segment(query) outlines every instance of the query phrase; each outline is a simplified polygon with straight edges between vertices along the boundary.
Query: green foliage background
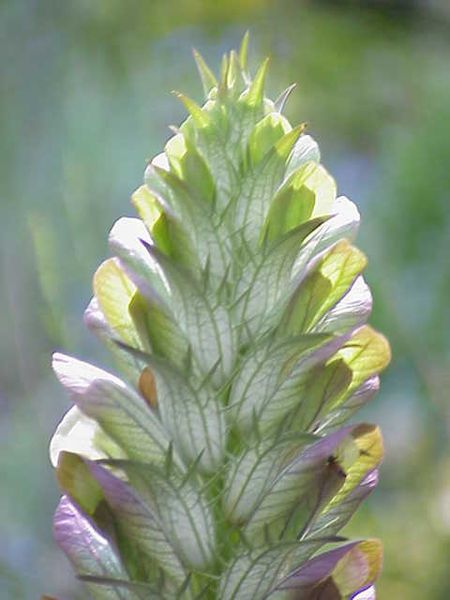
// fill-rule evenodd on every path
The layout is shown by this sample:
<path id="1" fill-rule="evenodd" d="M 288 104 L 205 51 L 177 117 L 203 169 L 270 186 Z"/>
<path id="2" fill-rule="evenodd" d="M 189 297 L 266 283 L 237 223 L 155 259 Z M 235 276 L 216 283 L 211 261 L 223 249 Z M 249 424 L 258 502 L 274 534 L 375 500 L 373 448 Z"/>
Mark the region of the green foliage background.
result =
<path id="1" fill-rule="evenodd" d="M 127 199 L 141 181 L 146 159 L 159 152 L 169 135 L 167 127 L 180 121 L 183 110 L 169 91 L 175 87 L 200 100 L 200 86 L 190 54 L 195 45 L 216 69 L 222 53 L 237 44 L 246 28 L 252 31 L 254 64 L 268 53 L 274 58 L 268 86 L 272 96 L 295 80 L 299 85 L 286 111 L 293 122 L 305 120 L 321 146 L 324 162 L 337 179 L 339 188 L 360 206 L 363 224 L 358 243 L 370 257 L 367 278 L 376 298 L 372 324 L 389 336 L 393 349 L 393 363 L 383 378 L 382 391 L 364 418 L 382 423 L 388 452 L 379 488 L 348 528 L 355 535 L 380 536 L 385 544 L 385 570 L 378 587 L 380 599 L 449 599 L 450 512 L 449 403 L 450 373 L 450 210 L 450 12 L 445 1 L 421 2 L 262 0 L 203 1 L 199 0 L 67 0 L 8 0 L 0 5 L 2 72 L 0 190 L 0 309 L 0 598 L 33 599 L 42 591 L 70 600 L 82 597 L 63 556 L 56 550 L 51 538 L 51 518 L 59 495 L 47 456 L 47 443 L 67 404 L 49 369 L 49 354 L 56 348 L 102 363 L 102 350 L 82 327 L 82 312 L 91 295 L 90 280 L 96 266 L 107 254 L 107 234 L 116 217 L 134 213 Z"/>

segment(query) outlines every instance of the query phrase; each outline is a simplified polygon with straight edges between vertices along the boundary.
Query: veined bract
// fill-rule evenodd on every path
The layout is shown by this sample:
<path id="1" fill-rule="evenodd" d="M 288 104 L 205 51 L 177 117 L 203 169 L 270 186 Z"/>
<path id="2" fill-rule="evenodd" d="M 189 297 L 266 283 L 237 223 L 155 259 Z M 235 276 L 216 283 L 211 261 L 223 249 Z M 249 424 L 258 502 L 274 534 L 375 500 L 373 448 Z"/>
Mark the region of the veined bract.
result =
<path id="1" fill-rule="evenodd" d="M 54 370 L 75 404 L 52 439 L 52 456 L 64 495 L 55 514 L 55 537 L 94 599 L 218 599 L 225 600 L 374 598 L 373 584 L 381 567 L 381 546 L 377 540 L 347 541 L 337 534 L 377 483 L 377 471 L 383 452 L 381 434 L 376 426 L 344 424 L 378 390 L 378 375 L 390 360 L 387 340 L 366 324 L 371 308 L 371 294 L 361 274 L 367 259 L 352 243 L 359 224 L 359 212 L 350 200 L 336 195 L 336 184 L 321 164 L 318 146 L 301 125 L 293 128 L 282 113 L 289 89 L 275 102 L 264 96 L 267 60 L 251 79 L 247 66 L 247 35 L 239 52 L 224 57 L 219 81 L 196 53 L 206 98 L 202 106 L 179 93 L 189 115 L 145 172 L 145 182 L 131 197 L 139 218 L 122 218 L 114 226 L 109 237 L 113 257 L 101 264 L 94 277 L 94 297 L 86 312 L 86 323 L 108 345 L 116 360 L 116 375 L 60 354 L 54 356 Z"/>

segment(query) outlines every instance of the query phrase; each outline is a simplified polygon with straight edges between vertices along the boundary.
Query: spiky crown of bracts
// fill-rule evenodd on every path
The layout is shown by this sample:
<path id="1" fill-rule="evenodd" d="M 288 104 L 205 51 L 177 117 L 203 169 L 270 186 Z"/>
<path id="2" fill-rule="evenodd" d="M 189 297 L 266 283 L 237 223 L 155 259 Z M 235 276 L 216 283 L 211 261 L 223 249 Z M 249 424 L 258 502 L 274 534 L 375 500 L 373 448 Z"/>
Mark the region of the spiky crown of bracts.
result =
<path id="1" fill-rule="evenodd" d="M 239 52 L 224 57 L 219 83 L 199 55 L 195 55 L 207 97 L 203 107 L 178 93 L 190 115 L 147 168 L 144 183 L 131 198 L 141 219 L 120 219 L 111 231 L 110 244 L 114 257 L 101 264 L 94 278 L 94 297 L 86 312 L 86 323 L 103 339 L 116 356 L 123 379 L 58 353 L 54 358 L 55 371 L 75 402 L 52 439 L 51 454 L 64 495 L 55 515 L 56 539 L 95 598 L 240 598 L 348 598 L 371 586 L 380 568 L 381 550 L 378 540 L 347 542 L 336 535 L 376 484 L 383 443 L 378 428 L 368 425 L 341 425 L 378 390 L 378 375 L 390 358 L 386 340 L 365 324 L 371 309 L 371 294 L 361 275 L 367 261 L 351 243 L 360 221 L 357 209 L 347 198 L 336 198 L 335 183 L 321 164 L 317 143 L 299 127 L 292 128 L 281 112 L 290 89 L 274 102 L 263 96 L 267 60 L 252 79 L 247 72 L 247 36 Z"/>

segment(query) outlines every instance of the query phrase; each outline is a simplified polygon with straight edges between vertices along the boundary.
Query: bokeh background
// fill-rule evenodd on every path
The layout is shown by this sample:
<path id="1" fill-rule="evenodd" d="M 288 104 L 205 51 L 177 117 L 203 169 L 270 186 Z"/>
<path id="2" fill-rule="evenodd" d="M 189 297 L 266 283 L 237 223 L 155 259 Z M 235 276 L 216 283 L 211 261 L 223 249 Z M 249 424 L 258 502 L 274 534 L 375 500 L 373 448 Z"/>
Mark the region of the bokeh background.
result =
<path id="1" fill-rule="evenodd" d="M 367 274 L 376 299 L 372 323 L 388 335 L 393 347 L 393 362 L 383 379 L 382 391 L 364 416 L 383 424 L 387 453 L 379 488 L 347 529 L 352 534 L 381 537 L 385 545 L 385 568 L 378 587 L 380 600 L 447 600 L 450 596 L 450 308 L 450 3 L 446 0 L 327 1 L 285 0 L 126 0 L 8 0 L 0 3 L 2 73 L 0 191 L 0 598 L 31 599 L 45 593 L 69 600 L 84 598 L 66 562 L 53 545 L 50 520 L 59 495 L 47 456 L 48 439 L 69 404 L 50 373 L 49 356 L 55 348 L 99 362 L 107 362 L 102 350 L 83 328 L 82 314 L 91 294 L 91 277 L 98 263 L 108 255 L 106 236 L 116 217 L 133 214 L 128 198 L 141 181 L 146 160 L 159 152 L 169 135 L 168 126 L 179 122 L 184 112 L 169 91 L 177 87 L 200 101 L 201 90 L 190 52 L 195 45 L 217 70 L 222 53 L 237 45 L 245 29 L 251 29 L 253 65 L 268 53 L 273 57 L 269 88 L 274 96 L 293 81 L 300 83 L 286 110 L 293 122 L 306 121 L 322 148 L 323 159 L 338 181 L 339 189 L 357 202 L 364 218 L 358 243 L 371 258 Z"/>

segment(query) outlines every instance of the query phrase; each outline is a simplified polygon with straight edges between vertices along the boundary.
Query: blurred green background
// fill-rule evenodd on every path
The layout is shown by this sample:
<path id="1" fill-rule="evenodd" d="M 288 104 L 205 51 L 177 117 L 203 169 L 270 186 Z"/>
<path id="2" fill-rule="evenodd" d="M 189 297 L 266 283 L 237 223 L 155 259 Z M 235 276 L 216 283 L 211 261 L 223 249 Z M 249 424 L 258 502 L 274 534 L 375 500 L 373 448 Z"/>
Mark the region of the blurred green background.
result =
<path id="1" fill-rule="evenodd" d="M 450 3 L 446 0 L 333 1 L 202 0 L 8 0 L 0 3 L 2 73 L 0 189 L 1 256 L 0 385 L 0 598 L 33 599 L 45 592 L 61 599 L 84 598 L 66 562 L 52 543 L 51 518 L 59 495 L 47 457 L 48 440 L 69 403 L 49 372 L 50 353 L 57 348 L 101 363 L 107 360 L 100 346 L 85 332 L 81 316 L 91 294 L 90 279 L 97 265 L 107 254 L 107 234 L 116 217 L 133 213 L 128 198 L 141 181 L 146 159 L 159 152 L 169 135 L 168 126 L 179 122 L 184 112 L 169 91 L 177 87 L 200 101 L 201 91 L 190 52 L 194 45 L 217 70 L 222 53 L 238 44 L 245 29 L 251 29 L 253 65 L 268 53 L 273 57 L 269 88 L 274 96 L 293 81 L 300 83 L 286 110 L 293 122 L 306 120 L 322 148 L 323 159 L 338 181 L 340 191 L 356 201 L 364 217 L 358 244 L 370 255 L 367 278 L 373 287 L 375 306 L 372 322 L 390 338 L 394 361 L 383 379 L 382 391 L 362 417 L 382 423 L 388 449 L 379 488 L 347 529 L 355 534 L 381 537 L 385 545 L 385 568 L 378 587 L 380 600 L 447 600 L 450 596 L 450 402 Z"/>

